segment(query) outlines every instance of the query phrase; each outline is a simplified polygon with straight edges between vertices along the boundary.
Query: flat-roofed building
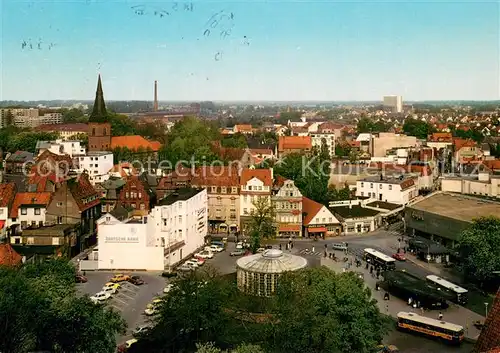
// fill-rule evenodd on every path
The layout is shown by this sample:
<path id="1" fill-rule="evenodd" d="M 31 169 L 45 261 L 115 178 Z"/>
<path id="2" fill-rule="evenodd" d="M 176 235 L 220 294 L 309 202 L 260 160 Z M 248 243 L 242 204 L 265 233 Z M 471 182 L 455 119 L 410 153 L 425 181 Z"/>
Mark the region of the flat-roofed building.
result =
<path id="1" fill-rule="evenodd" d="M 405 210 L 405 221 L 407 229 L 415 235 L 420 235 L 438 241 L 443 244 L 454 247 L 462 231 L 468 228 L 474 220 L 481 217 L 496 216 L 500 216 L 500 202 L 492 201 L 488 199 L 443 192 L 436 192 L 414 203 L 407 206 Z"/>

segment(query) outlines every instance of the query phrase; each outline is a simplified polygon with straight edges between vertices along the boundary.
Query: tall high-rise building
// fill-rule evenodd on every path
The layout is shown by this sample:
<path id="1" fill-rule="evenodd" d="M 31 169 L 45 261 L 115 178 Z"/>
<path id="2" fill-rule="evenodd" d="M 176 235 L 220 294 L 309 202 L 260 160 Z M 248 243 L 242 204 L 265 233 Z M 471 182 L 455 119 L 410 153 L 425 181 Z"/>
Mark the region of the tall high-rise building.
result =
<path id="1" fill-rule="evenodd" d="M 105 104 L 101 80 L 101 76 L 99 74 L 95 100 L 92 112 L 89 118 L 88 127 L 88 152 L 99 151 L 111 151 L 111 124 L 109 123 L 108 116 Z"/>
<path id="2" fill-rule="evenodd" d="M 395 113 L 399 113 L 403 112 L 403 103 L 402 96 L 392 95 L 388 96 L 384 96 L 383 99 L 383 104 L 384 108 L 388 108 L 392 110 L 391 111 Z"/>

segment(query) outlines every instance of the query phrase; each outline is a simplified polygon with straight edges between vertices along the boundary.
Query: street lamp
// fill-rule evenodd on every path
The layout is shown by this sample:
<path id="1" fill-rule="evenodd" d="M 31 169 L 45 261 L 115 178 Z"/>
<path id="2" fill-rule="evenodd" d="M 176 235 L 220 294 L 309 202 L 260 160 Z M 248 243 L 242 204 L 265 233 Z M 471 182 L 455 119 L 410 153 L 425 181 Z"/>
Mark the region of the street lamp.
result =
<path id="1" fill-rule="evenodd" d="M 488 315 L 488 304 L 490 303 L 486 302 L 484 303 L 485 305 L 485 316 L 487 319 Z"/>

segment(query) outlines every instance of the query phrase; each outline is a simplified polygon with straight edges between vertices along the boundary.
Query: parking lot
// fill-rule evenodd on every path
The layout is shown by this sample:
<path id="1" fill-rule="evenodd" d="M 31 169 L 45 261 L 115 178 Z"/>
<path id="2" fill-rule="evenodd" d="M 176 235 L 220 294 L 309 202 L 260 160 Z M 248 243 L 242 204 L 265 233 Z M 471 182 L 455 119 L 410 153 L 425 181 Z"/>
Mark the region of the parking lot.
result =
<path id="1" fill-rule="evenodd" d="M 120 282 L 120 289 L 107 300 L 106 304 L 121 314 L 121 315 L 127 323 L 128 328 L 125 336 L 119 338 L 118 343 L 121 343 L 132 337 L 132 333 L 136 327 L 146 324 L 149 319 L 143 314 L 146 307 L 154 298 L 163 294 L 163 290 L 167 282 L 161 275 L 161 273 L 141 272 L 119 272 L 128 275 L 140 276 L 145 282 L 143 285 L 137 286 L 128 282 Z M 89 271 L 85 274 L 89 282 L 82 284 L 77 284 L 80 293 L 92 296 L 102 290 L 102 288 L 117 272 L 105 272 L 97 271 L 93 272 Z"/>

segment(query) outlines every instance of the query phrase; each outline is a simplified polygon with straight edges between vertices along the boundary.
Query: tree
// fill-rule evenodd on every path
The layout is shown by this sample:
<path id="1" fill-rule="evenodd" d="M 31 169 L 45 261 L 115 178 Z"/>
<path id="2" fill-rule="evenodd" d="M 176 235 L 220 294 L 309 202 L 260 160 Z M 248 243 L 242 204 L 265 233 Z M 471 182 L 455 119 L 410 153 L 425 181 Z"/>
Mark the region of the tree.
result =
<path id="1" fill-rule="evenodd" d="M 242 133 L 237 133 L 229 137 L 224 138 L 221 140 L 221 144 L 223 147 L 234 148 L 247 148 L 248 146 L 246 138 Z"/>
<path id="2" fill-rule="evenodd" d="M 61 112 L 63 116 L 63 122 L 66 123 L 86 123 L 88 120 L 84 113 L 81 109 L 73 108 L 71 109 L 62 109 Z"/>
<path id="3" fill-rule="evenodd" d="M 403 130 L 405 134 L 410 136 L 414 136 L 420 139 L 427 139 L 428 135 L 432 134 L 436 130 L 433 126 L 423 121 L 411 118 L 405 120 L 403 126 Z"/>
<path id="4" fill-rule="evenodd" d="M 197 347 L 196 353 L 265 353 L 260 346 L 251 344 L 243 344 L 239 346 L 232 350 L 223 351 L 215 346 L 213 342 L 202 344 L 196 343 L 196 349 Z"/>
<path id="5" fill-rule="evenodd" d="M 4 122 L 5 127 L 6 126 L 12 126 L 14 123 L 14 118 L 13 114 L 11 110 L 7 110 Z"/>
<path id="6" fill-rule="evenodd" d="M 363 117 L 358 121 L 357 128 L 358 133 L 366 133 L 381 132 L 385 132 L 389 130 L 390 126 L 391 125 L 387 124 L 380 120 L 378 121 L 374 121 L 371 119 L 367 117 Z"/>
<path id="7" fill-rule="evenodd" d="M 240 330 L 231 321 L 231 317 L 226 308 L 237 291 L 236 286 L 214 273 L 202 273 L 198 271 L 176 281 L 173 288 L 165 298 L 154 321 L 156 326 L 142 334 L 137 346 L 137 352 L 178 352 L 184 350 L 193 350 L 196 343 L 212 342 L 222 347 L 227 344 L 226 338 L 235 334 L 228 334 L 228 330 Z"/>
<path id="8" fill-rule="evenodd" d="M 496 217 L 482 217 L 473 221 L 471 227 L 462 232 L 459 239 L 459 250 L 461 262 L 461 267 L 466 278 L 482 285 L 487 285 L 494 282 L 497 277 L 493 272 L 500 271 L 500 219 Z"/>
<path id="9" fill-rule="evenodd" d="M 88 297 L 77 296 L 74 278 L 76 269 L 66 260 L 58 259 L 36 264 L 24 265 L 19 268 L 0 268 L 0 324 L 2 328 L 0 332 L 0 351 L 7 353 L 12 353 L 32 351 L 49 351 L 57 353 L 76 352 L 82 353 L 90 351 L 97 352 L 113 352 L 116 348 L 116 334 L 125 333 L 125 324 L 119 314 L 103 306 L 92 303 Z"/>
<path id="10" fill-rule="evenodd" d="M 274 324 L 269 327 L 269 337 L 266 341 L 266 350 L 278 353 L 323 353 L 372 352 L 374 347 L 380 342 L 388 330 L 388 319 L 379 312 L 375 299 L 371 299 L 371 292 L 354 273 L 344 273 L 338 274 L 324 267 L 305 269 L 283 275 L 280 279 L 277 294 L 275 298 Z"/>
<path id="11" fill-rule="evenodd" d="M 256 253 L 261 244 L 261 240 L 275 237 L 276 233 L 275 218 L 275 211 L 273 206 L 269 199 L 265 197 L 260 197 L 255 201 L 253 202 L 254 208 L 251 212 L 250 216 L 250 220 L 247 226 L 247 231 L 251 239 L 251 249 L 253 253 Z"/>
<path id="12" fill-rule="evenodd" d="M 108 120 L 111 125 L 111 131 L 113 136 L 136 135 L 138 134 L 137 128 L 137 124 L 131 119 L 128 116 L 114 113 L 112 112 L 108 112 Z"/>

